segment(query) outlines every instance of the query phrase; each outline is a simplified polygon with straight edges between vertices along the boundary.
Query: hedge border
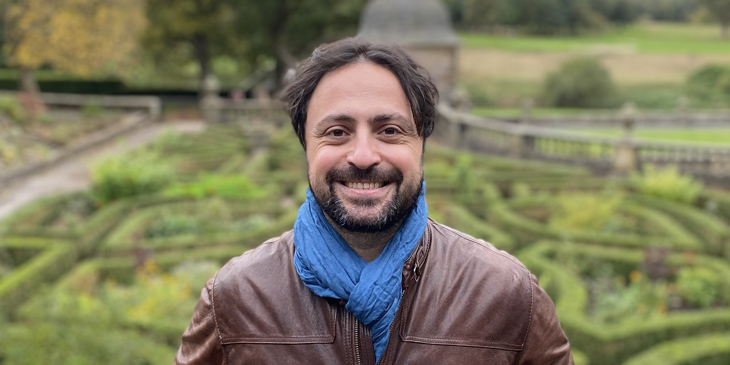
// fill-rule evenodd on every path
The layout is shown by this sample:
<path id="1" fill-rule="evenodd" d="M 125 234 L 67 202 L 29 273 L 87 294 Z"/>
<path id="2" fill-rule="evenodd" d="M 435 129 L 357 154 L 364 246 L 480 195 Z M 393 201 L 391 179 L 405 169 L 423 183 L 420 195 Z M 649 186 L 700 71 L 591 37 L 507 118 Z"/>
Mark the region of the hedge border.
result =
<path id="1" fill-rule="evenodd" d="M 584 245 L 564 242 L 542 241 L 520 252 L 518 256 L 530 269 L 549 278 L 546 288 L 555 301 L 557 313 L 562 325 L 572 344 L 586 354 L 594 365 L 617 364 L 647 348 L 663 342 L 701 334 L 710 331 L 730 331 L 730 309 L 710 309 L 694 311 L 690 313 L 677 313 L 661 318 L 652 318 L 644 321 L 611 325 L 599 325 L 586 317 L 587 292 L 581 280 L 562 266 L 547 258 L 550 252 L 576 253 L 581 251 L 586 255 L 614 260 L 623 259 L 638 265 L 642 260 L 642 251 L 633 249 Z M 721 259 L 703 256 L 693 256 L 693 264 L 712 267 L 723 271 L 723 275 L 730 275 L 730 265 Z M 669 255 L 669 263 L 676 265 L 686 263 L 688 259 L 682 252 Z"/>

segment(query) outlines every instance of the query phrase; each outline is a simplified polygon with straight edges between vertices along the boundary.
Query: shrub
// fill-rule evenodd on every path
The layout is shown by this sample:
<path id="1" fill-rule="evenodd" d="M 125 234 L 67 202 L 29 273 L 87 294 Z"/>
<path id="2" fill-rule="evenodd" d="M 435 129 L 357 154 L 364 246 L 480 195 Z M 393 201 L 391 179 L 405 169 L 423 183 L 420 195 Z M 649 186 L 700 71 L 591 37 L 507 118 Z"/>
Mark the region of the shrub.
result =
<path id="1" fill-rule="evenodd" d="M 593 108 L 610 107 L 616 105 L 616 89 L 609 71 L 596 59 L 582 57 L 570 60 L 562 64 L 558 70 L 547 75 L 544 82 L 544 99 L 547 104 L 558 107 L 574 107 Z"/>
<path id="2" fill-rule="evenodd" d="M 162 217 L 159 221 L 154 222 L 146 231 L 145 235 L 147 238 L 168 237 L 183 234 L 197 233 L 200 229 L 200 222 L 193 217 L 185 215 L 170 215 Z"/>
<path id="3" fill-rule="evenodd" d="M 84 104 L 81 111 L 83 116 L 89 118 L 97 118 L 102 116 L 107 112 L 101 104 L 99 100 L 92 100 L 85 103 Z"/>
<path id="4" fill-rule="evenodd" d="M 641 193 L 677 202 L 690 204 L 694 202 L 702 191 L 703 187 L 702 183 L 694 180 L 691 176 L 681 175 L 676 166 L 670 166 L 663 168 L 658 168 L 652 165 L 645 165 L 643 175 L 634 174 L 632 178 L 634 185 Z"/>
<path id="5" fill-rule="evenodd" d="M 166 186 L 174 179 L 174 170 L 170 163 L 166 162 L 159 153 L 153 150 L 146 150 L 137 153 L 120 155 L 95 163 L 92 169 L 92 194 L 98 204 L 105 204 L 120 199 L 152 193 L 162 190 Z"/>
<path id="6" fill-rule="evenodd" d="M 14 121 L 19 123 L 23 122 L 26 116 L 23 108 L 19 101 L 15 98 L 11 96 L 0 96 L 0 112 L 5 114 Z"/>
<path id="7" fill-rule="evenodd" d="M 730 100 L 730 65 L 709 64 L 698 69 L 689 76 L 686 83 L 687 90 L 689 94 L 698 98 L 704 101 L 725 101 Z"/>
<path id="8" fill-rule="evenodd" d="M 677 277 L 677 289 L 682 298 L 689 304 L 705 308 L 710 307 L 718 302 L 720 291 L 720 280 L 716 272 L 704 267 L 686 267 L 679 270 Z"/>
<path id="9" fill-rule="evenodd" d="M 580 230 L 604 231 L 608 232 L 615 231 L 617 227 L 621 224 L 618 220 L 618 210 L 623 201 L 623 196 L 618 194 L 612 195 L 606 195 L 579 193 L 571 194 L 560 194 L 549 224 L 559 229 Z"/>
<path id="10" fill-rule="evenodd" d="M 226 198 L 245 200 L 249 200 L 262 199 L 269 195 L 270 189 L 257 186 L 250 179 L 245 176 L 239 175 L 227 175 L 203 174 L 195 181 L 191 183 L 180 183 L 167 187 L 163 194 L 169 197 L 179 197 L 200 199 L 215 196 Z"/>

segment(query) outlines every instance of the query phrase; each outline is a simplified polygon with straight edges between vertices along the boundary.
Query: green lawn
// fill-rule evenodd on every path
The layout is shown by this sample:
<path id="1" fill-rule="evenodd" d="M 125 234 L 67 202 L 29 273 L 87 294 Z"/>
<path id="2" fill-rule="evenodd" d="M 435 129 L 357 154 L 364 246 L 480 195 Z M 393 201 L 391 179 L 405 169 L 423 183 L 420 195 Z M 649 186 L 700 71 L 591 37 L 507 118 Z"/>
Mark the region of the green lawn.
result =
<path id="1" fill-rule="evenodd" d="M 648 128 L 638 129 L 633 132 L 636 137 L 644 139 L 674 141 L 679 142 L 717 144 L 730 146 L 730 128 L 694 128 L 690 129 L 684 128 Z M 619 129 L 585 129 L 580 131 L 593 135 L 612 136 L 617 137 L 623 135 L 623 131 Z"/>
<path id="2" fill-rule="evenodd" d="M 719 26 L 715 25 L 695 25 L 671 23 L 643 23 L 597 33 L 578 36 L 557 36 L 553 37 L 537 36 L 518 36 L 465 33 L 460 34 L 462 45 L 468 48 L 487 48 L 511 51 L 547 51 L 551 52 L 560 51 L 567 52 L 589 50 L 599 51 L 603 49 L 629 52 L 671 54 L 730 54 L 730 41 L 721 40 Z"/>
<path id="3" fill-rule="evenodd" d="M 641 128 L 634 130 L 635 137 L 644 139 L 674 141 L 693 143 L 704 143 L 721 144 L 730 146 L 730 127 L 718 128 Z M 533 108 L 532 115 L 538 117 L 563 116 L 567 117 L 607 115 L 615 115 L 618 110 L 606 110 L 596 109 L 590 110 L 574 108 Z M 519 118 L 522 110 L 515 108 L 474 108 L 471 112 L 475 115 L 498 118 Z M 619 137 L 623 135 L 623 130 L 619 128 L 581 128 L 579 129 L 571 129 L 568 133 L 577 133 L 587 135 L 593 135 L 613 137 Z"/>

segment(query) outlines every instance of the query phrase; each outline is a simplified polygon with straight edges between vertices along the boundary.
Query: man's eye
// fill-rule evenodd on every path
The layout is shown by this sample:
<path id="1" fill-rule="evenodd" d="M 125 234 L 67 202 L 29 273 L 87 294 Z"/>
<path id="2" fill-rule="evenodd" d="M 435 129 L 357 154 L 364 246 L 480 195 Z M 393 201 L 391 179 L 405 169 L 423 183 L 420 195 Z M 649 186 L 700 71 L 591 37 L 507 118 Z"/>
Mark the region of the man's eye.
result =
<path id="1" fill-rule="evenodd" d="M 384 128 L 383 133 L 389 135 L 393 135 L 397 133 L 398 132 L 396 128 L 390 127 L 389 127 L 385 129 Z"/>
<path id="2" fill-rule="evenodd" d="M 332 131 L 331 130 L 330 134 L 335 137 L 340 137 L 344 136 L 344 131 L 340 129 L 336 129 Z"/>

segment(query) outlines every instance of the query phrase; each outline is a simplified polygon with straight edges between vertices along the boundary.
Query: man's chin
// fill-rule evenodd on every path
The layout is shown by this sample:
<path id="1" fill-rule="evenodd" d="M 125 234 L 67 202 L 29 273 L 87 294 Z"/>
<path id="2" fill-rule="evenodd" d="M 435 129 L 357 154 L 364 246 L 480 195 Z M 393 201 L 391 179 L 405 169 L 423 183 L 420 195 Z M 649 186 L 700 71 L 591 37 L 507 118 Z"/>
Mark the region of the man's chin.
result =
<path id="1" fill-rule="evenodd" d="M 378 203 L 370 200 L 367 204 L 354 206 L 348 202 L 344 204 L 343 210 L 345 214 L 338 214 L 334 217 L 330 216 L 340 228 L 353 232 L 372 232 L 385 230 L 393 226 L 392 222 L 389 222 L 389 212 L 386 212 L 385 204 L 376 204 Z"/>

